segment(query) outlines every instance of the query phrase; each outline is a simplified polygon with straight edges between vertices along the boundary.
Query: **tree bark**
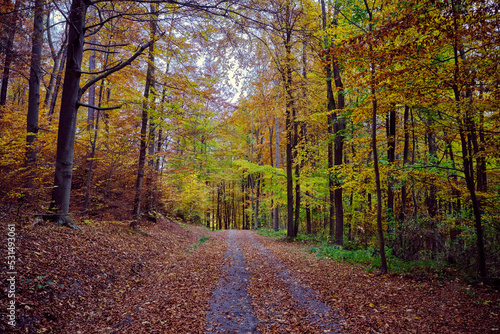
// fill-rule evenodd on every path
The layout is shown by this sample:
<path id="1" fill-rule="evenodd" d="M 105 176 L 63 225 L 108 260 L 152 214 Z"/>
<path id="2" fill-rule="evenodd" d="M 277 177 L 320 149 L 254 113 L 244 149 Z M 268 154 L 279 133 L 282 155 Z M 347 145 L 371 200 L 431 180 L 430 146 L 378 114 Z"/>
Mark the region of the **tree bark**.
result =
<path id="1" fill-rule="evenodd" d="M 404 143 L 403 154 L 403 168 L 405 168 L 408 163 L 409 157 L 409 140 L 410 135 L 408 127 L 409 117 L 409 107 L 405 105 L 403 120 Z M 407 189 L 406 182 L 404 182 L 401 189 L 401 206 L 399 214 L 399 221 L 402 222 L 405 220 L 406 216 Z"/>
<path id="2" fill-rule="evenodd" d="M 58 52 L 55 51 L 54 46 L 52 40 L 52 36 L 50 28 L 50 14 L 49 12 L 46 22 L 47 38 L 51 52 L 54 63 L 52 71 L 50 76 L 50 80 L 48 85 L 46 89 L 46 95 L 45 93 L 44 104 L 45 108 L 48 108 L 54 92 L 54 87 L 56 82 L 58 71 L 59 71 L 60 63 L 62 59 L 65 47 L 65 43 L 66 37 L 64 36 L 61 42 L 61 46 Z"/>
<path id="3" fill-rule="evenodd" d="M 394 164 L 395 160 L 396 131 L 396 110 L 394 106 L 388 113 L 387 118 L 387 155 L 389 167 L 392 168 Z M 390 228 L 394 221 L 394 180 L 390 170 L 387 176 L 388 181 L 387 198 L 387 213 L 389 221 L 389 226 Z"/>
<path id="4" fill-rule="evenodd" d="M 466 106 L 464 111 L 459 107 L 457 111 L 459 115 L 457 122 L 459 126 L 459 132 L 461 144 L 464 172 L 464 176 L 471 200 L 475 224 L 478 258 L 479 273 L 482 278 L 487 276 L 486 260 L 481 212 L 481 204 L 477 196 L 474 180 L 473 156 L 474 152 L 472 145 L 472 138 L 475 134 L 475 128 L 472 117 L 470 107 Z M 452 5 L 454 25 L 454 81 L 453 89 L 455 101 L 460 107 L 461 99 L 460 90 L 458 84 L 462 79 L 463 75 L 469 73 L 463 73 L 460 67 L 460 59 L 459 54 L 462 54 L 462 62 L 464 59 L 464 53 L 460 44 L 460 40 L 458 20 L 460 13 L 456 10 L 461 1 L 452 1 Z M 472 95 L 469 88 L 466 93 L 470 103 L 472 101 Z M 464 114 L 462 118 L 462 111 Z"/>
<path id="5" fill-rule="evenodd" d="M 277 117 L 275 119 L 275 167 L 278 168 L 280 167 L 280 130 L 279 123 Z M 277 200 L 276 206 L 274 208 L 273 223 L 273 227 L 274 231 L 278 231 L 279 229 L 279 204 Z"/>
<path id="6" fill-rule="evenodd" d="M 58 223 L 62 225 L 76 226 L 68 217 L 69 209 L 73 162 L 77 110 L 81 91 L 79 86 L 81 74 L 81 66 L 83 53 L 85 17 L 87 9 L 91 2 L 90 0 L 74 0 L 71 5 L 69 17 L 68 54 L 63 90 L 59 122 L 54 185 L 52 197 L 51 210 L 56 214 Z"/>
<path id="7" fill-rule="evenodd" d="M 64 44 L 62 47 L 63 51 L 57 72 L 56 76 L 55 85 L 52 92 L 51 97 L 50 104 L 48 112 L 49 122 L 51 122 L 52 118 L 52 116 L 54 113 L 57 100 L 62 81 L 62 74 L 66 63 L 67 53 L 68 52 L 67 41 L 65 40 Z"/>
<path id="8" fill-rule="evenodd" d="M 327 54 L 325 61 L 324 70 L 325 70 L 327 94 L 327 120 L 328 146 L 327 159 L 328 177 L 329 199 L 329 235 L 332 241 L 335 240 L 335 182 L 335 178 L 333 170 L 334 166 L 334 143 L 335 139 L 333 138 L 334 130 L 334 118 L 333 114 L 336 107 L 333 90 L 332 81 L 332 67 L 331 57 Z M 327 17 L 325 1 L 321 0 L 322 16 L 322 27 L 325 32 L 327 28 Z M 328 37 L 325 37 L 323 43 L 323 48 L 328 48 L 330 45 L 330 41 Z"/>
<path id="9" fill-rule="evenodd" d="M 130 224 L 130 228 L 137 229 L 140 217 L 143 182 L 145 171 L 145 165 L 148 142 L 147 131 L 148 125 L 150 102 L 150 92 L 153 85 L 154 76 L 154 42 L 149 44 L 148 55 L 148 62 L 144 92 L 144 98 L 142 108 L 142 117 L 140 139 L 140 146 L 137 177 L 136 181 L 134 203 L 132 215 L 133 215 L 133 219 Z M 156 24 L 152 21 L 150 27 L 153 42 L 155 40 L 156 28 Z"/>
<path id="10" fill-rule="evenodd" d="M 385 274 L 388 270 L 385 251 L 385 245 L 383 228 L 382 223 L 382 196 L 380 175 L 377 148 L 377 102 L 375 86 L 375 64 L 372 58 L 371 60 L 370 66 L 371 72 L 371 83 L 372 115 L 372 148 L 374 163 L 374 168 L 376 185 L 377 205 L 377 225 L 379 244 L 379 248 L 381 260 L 380 274 Z M 366 0 L 364 0 L 365 5 L 369 18 L 369 32 L 372 33 L 373 29 L 373 15 Z M 369 45 L 370 57 L 373 57 L 373 47 L 370 41 Z"/>
<path id="11" fill-rule="evenodd" d="M 335 192 L 334 196 L 335 204 L 335 243 L 340 246 L 343 246 L 344 218 L 343 201 L 343 193 L 342 180 L 335 176 Z M 344 132 L 346 125 L 344 119 L 338 117 L 337 111 L 333 114 L 334 124 L 334 133 L 335 137 L 334 150 L 334 163 L 335 167 L 340 167 L 343 163 L 343 156 Z M 344 89 L 337 60 L 333 55 L 332 60 L 333 67 L 332 65 L 335 85 L 338 91 L 337 96 L 337 110 L 343 110 L 345 105 Z"/>
<path id="12" fill-rule="evenodd" d="M 41 0 L 36 0 L 34 4 L 35 8 L 34 25 L 32 39 L 32 46 L 30 67 L 29 92 L 27 119 L 26 156 L 27 176 L 26 184 L 29 188 L 33 187 L 33 180 L 36 175 L 35 171 L 37 156 L 37 151 L 36 142 L 39 128 L 38 127 L 40 92 L 41 68 L 41 62 L 43 39 L 43 6 L 44 2 Z"/>
<path id="13" fill-rule="evenodd" d="M 16 0 L 14 6 L 14 10 L 12 15 L 11 26 L 9 31 L 6 45 L 5 50 L 5 58 L 3 70 L 1 86 L 0 91 L 0 106 L 5 105 L 7 100 L 7 94 L 8 84 L 10 73 L 10 69 L 14 56 L 13 47 L 17 23 L 20 15 L 18 13 L 20 6 L 21 2 L 20 0 Z"/>
<path id="14" fill-rule="evenodd" d="M 291 32 L 289 32 L 287 40 L 285 44 L 286 54 L 286 62 L 284 70 L 284 79 L 286 99 L 286 168 L 287 190 L 287 238 L 292 239 L 296 237 L 294 225 L 295 225 L 294 218 L 294 200 L 293 177 L 293 125 L 295 120 L 293 116 L 294 114 L 294 108 L 292 74 L 292 70 L 290 62 L 291 60 L 291 47 L 290 42 Z"/>

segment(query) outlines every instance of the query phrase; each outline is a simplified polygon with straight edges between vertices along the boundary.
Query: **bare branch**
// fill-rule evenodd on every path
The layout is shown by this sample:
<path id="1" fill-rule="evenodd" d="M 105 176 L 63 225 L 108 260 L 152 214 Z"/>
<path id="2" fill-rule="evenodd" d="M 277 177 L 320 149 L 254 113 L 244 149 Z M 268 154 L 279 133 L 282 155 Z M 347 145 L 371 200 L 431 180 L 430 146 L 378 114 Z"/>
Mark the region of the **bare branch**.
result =
<path id="1" fill-rule="evenodd" d="M 106 107 L 99 107 L 92 105 L 87 104 L 79 102 L 78 101 L 78 106 L 80 106 L 90 108 L 97 110 L 107 111 L 108 110 L 113 110 L 120 109 L 125 104 L 118 105 L 120 106 Z"/>

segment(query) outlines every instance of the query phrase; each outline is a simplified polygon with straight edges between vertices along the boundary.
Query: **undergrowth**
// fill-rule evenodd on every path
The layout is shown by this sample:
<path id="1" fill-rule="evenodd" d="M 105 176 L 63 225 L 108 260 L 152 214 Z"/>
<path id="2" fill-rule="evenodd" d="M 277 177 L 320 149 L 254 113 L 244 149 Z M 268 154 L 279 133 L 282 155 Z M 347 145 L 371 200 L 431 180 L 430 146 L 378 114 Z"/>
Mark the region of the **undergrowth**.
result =
<path id="1" fill-rule="evenodd" d="M 283 229 L 277 230 L 279 231 L 274 231 L 274 229 L 266 228 L 259 228 L 256 232 L 260 235 L 271 237 L 279 238 L 286 237 L 287 232 Z"/>
<path id="2" fill-rule="evenodd" d="M 205 236 L 203 236 L 199 238 L 198 242 L 192 245 L 191 248 L 196 248 L 205 242 L 209 240 L 209 237 Z"/>
<path id="3" fill-rule="evenodd" d="M 308 251 L 320 257 L 327 258 L 337 262 L 344 262 L 352 264 L 367 266 L 366 267 L 367 272 L 372 272 L 380 268 L 381 260 L 377 250 L 371 248 L 367 249 L 349 250 L 342 249 L 340 246 L 324 244 L 322 245 L 309 248 Z M 446 267 L 445 263 L 429 260 L 409 261 L 405 261 L 394 256 L 391 249 L 386 248 L 386 257 L 388 266 L 390 271 L 397 274 L 414 273 L 429 273 L 443 275 Z"/>
<path id="4" fill-rule="evenodd" d="M 381 261 L 379 251 L 371 247 L 367 249 L 348 249 L 335 245 L 331 245 L 329 236 L 299 234 L 294 241 L 305 243 L 316 244 L 307 250 L 319 257 L 327 258 L 333 261 L 349 263 L 351 264 L 365 266 L 368 272 L 373 272 L 378 270 L 381 265 Z M 392 273 L 399 274 L 434 274 L 439 276 L 443 276 L 447 267 L 445 263 L 433 260 L 424 260 L 406 261 L 397 257 L 393 254 L 392 249 L 386 247 L 386 257 L 389 269 Z M 260 228 L 257 233 L 264 236 L 280 239 L 285 239 L 287 233 L 285 229 L 277 231 L 267 228 Z M 350 248 L 354 245 L 345 245 Z M 350 243 L 346 239 L 345 243 Z"/>

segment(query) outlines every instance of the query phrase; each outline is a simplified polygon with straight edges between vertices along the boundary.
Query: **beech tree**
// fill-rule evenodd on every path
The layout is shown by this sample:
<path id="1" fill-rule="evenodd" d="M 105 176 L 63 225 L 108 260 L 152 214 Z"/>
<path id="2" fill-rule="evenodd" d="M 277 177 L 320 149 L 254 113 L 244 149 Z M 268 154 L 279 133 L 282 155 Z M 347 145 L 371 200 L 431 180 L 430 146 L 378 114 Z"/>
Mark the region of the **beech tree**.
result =
<path id="1" fill-rule="evenodd" d="M 33 186 L 32 182 L 35 176 L 35 168 L 37 152 L 36 151 L 36 138 L 39 130 L 38 125 L 40 94 L 40 84 L 42 72 L 41 69 L 41 64 L 43 36 L 43 1 L 38 0 L 34 2 L 35 7 L 35 11 L 33 28 L 31 58 L 30 67 L 29 90 L 27 120 L 26 153 L 26 163 L 28 170 L 27 186 L 31 187 Z"/>
<path id="2" fill-rule="evenodd" d="M 107 70 L 86 83 L 83 87 L 80 87 L 81 68 L 84 49 L 85 27 L 87 11 L 92 1 L 82 0 L 74 0 L 71 5 L 68 20 L 69 31 L 68 36 L 68 50 L 66 68 L 63 87 L 58 132 L 55 177 L 50 212 L 55 215 L 58 224 L 78 228 L 68 217 L 72 175 L 77 111 L 80 106 L 84 105 L 80 100 L 86 90 L 97 82 L 115 72 L 120 70 L 128 65 L 140 55 L 153 41 L 141 45 L 133 55 L 125 61 Z M 103 110 L 108 108 L 99 108 Z"/>

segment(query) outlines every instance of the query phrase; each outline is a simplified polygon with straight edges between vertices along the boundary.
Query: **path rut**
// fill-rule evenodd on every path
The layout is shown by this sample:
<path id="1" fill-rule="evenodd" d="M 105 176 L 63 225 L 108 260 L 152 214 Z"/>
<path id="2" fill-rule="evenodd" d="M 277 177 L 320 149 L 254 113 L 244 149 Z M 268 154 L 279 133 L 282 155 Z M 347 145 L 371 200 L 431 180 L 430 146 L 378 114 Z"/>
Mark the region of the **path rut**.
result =
<path id="1" fill-rule="evenodd" d="M 301 332 L 307 328 L 307 332 L 340 333 L 339 318 L 336 312 L 328 305 L 319 299 L 319 294 L 313 289 L 300 281 L 285 265 L 280 262 L 274 254 L 253 237 L 253 232 L 231 230 L 222 232 L 228 245 L 228 250 L 225 255 L 228 262 L 223 269 L 224 273 L 208 304 L 210 309 L 206 316 L 206 333 L 234 333 Z M 252 299 L 251 294 L 257 299 Z"/>

